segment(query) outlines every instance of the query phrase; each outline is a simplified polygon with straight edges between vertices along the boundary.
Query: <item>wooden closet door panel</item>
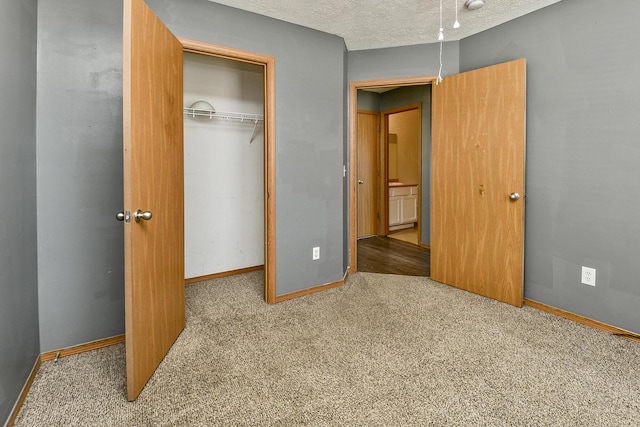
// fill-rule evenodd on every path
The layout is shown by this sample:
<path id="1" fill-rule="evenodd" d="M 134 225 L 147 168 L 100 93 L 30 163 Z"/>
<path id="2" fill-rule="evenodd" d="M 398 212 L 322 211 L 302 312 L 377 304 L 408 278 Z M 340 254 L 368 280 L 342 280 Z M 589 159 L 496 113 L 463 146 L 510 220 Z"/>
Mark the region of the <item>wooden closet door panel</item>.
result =
<path id="1" fill-rule="evenodd" d="M 123 154 L 124 160 L 124 209 L 132 214 L 130 221 L 125 223 L 125 300 L 127 395 L 129 400 L 135 400 L 184 327 L 185 322 L 184 269 L 184 211 L 183 198 L 184 184 L 183 161 L 183 102 L 182 45 L 145 4 L 142 0 L 125 0 L 124 15 L 123 88 L 124 128 Z M 135 218 L 137 210 L 152 214 L 148 219 Z"/>

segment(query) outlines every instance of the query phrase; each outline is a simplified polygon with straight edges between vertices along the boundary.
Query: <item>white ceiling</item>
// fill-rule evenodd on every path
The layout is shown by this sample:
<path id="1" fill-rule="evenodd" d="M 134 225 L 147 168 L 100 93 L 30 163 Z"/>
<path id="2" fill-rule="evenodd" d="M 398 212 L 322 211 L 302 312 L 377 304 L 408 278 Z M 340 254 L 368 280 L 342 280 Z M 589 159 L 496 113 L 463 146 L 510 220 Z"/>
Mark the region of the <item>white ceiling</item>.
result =
<path id="1" fill-rule="evenodd" d="M 440 0 L 215 0 L 215 2 L 304 26 L 343 37 L 349 50 L 358 50 L 420 44 L 437 42 L 439 26 L 439 8 Z M 458 16 L 461 27 L 453 30 L 453 24 L 455 20 L 456 0 L 441 0 L 443 4 L 443 24 L 445 41 L 458 40 L 555 3 L 562 0 L 485 0 L 485 5 L 480 9 L 471 12 L 464 7 L 465 0 L 457 0 Z"/>

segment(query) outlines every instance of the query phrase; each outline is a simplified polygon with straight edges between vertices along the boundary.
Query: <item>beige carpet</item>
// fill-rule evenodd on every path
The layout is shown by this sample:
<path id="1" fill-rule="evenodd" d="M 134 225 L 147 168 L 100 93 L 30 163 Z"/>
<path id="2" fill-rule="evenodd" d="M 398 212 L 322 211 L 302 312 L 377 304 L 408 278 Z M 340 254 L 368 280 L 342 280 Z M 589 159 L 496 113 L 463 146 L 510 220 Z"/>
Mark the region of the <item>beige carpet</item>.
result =
<path id="1" fill-rule="evenodd" d="M 518 309 L 442 285 L 425 278 L 361 273 L 350 276 L 346 286 L 271 306 L 262 302 L 262 271 L 187 286 L 187 327 L 136 402 L 130 403 L 125 400 L 124 346 L 119 345 L 43 364 L 17 420 L 16 426 L 299 426 L 457 426 L 468 425 L 513 426 L 636 426 L 640 420 L 640 345 L 527 307 Z"/>

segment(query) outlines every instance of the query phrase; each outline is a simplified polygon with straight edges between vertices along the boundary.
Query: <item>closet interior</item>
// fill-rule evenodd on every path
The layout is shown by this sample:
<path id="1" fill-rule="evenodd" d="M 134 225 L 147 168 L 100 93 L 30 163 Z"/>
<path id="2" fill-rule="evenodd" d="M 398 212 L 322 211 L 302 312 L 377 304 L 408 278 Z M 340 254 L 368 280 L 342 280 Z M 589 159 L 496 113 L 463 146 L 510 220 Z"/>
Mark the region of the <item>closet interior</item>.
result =
<path id="1" fill-rule="evenodd" d="M 185 279 L 205 278 L 219 274 L 252 268 L 264 265 L 265 251 L 264 234 L 264 79 L 262 66 L 221 58 L 184 52 L 184 92 L 185 252 Z"/>

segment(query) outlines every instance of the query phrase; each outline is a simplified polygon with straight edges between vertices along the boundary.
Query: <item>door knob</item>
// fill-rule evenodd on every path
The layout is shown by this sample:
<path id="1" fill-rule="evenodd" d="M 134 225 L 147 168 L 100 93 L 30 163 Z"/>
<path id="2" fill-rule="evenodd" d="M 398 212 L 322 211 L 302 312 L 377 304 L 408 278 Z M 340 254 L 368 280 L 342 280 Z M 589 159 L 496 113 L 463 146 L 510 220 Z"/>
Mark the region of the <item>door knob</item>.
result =
<path id="1" fill-rule="evenodd" d="M 123 212 L 118 212 L 116 215 L 117 222 L 118 221 L 124 221 L 125 219 L 125 213 Z"/>
<path id="2" fill-rule="evenodd" d="M 358 184 L 364 184 L 364 181 L 362 180 L 358 180 Z"/>
<path id="3" fill-rule="evenodd" d="M 136 222 L 140 222 L 142 220 L 150 220 L 152 217 L 152 212 L 148 211 L 143 212 L 143 211 L 139 209 L 134 213 L 134 217 Z"/>
<path id="4" fill-rule="evenodd" d="M 515 201 L 519 200 L 521 196 L 520 195 L 518 192 L 514 192 L 510 194 L 509 198 L 513 201 Z"/>

